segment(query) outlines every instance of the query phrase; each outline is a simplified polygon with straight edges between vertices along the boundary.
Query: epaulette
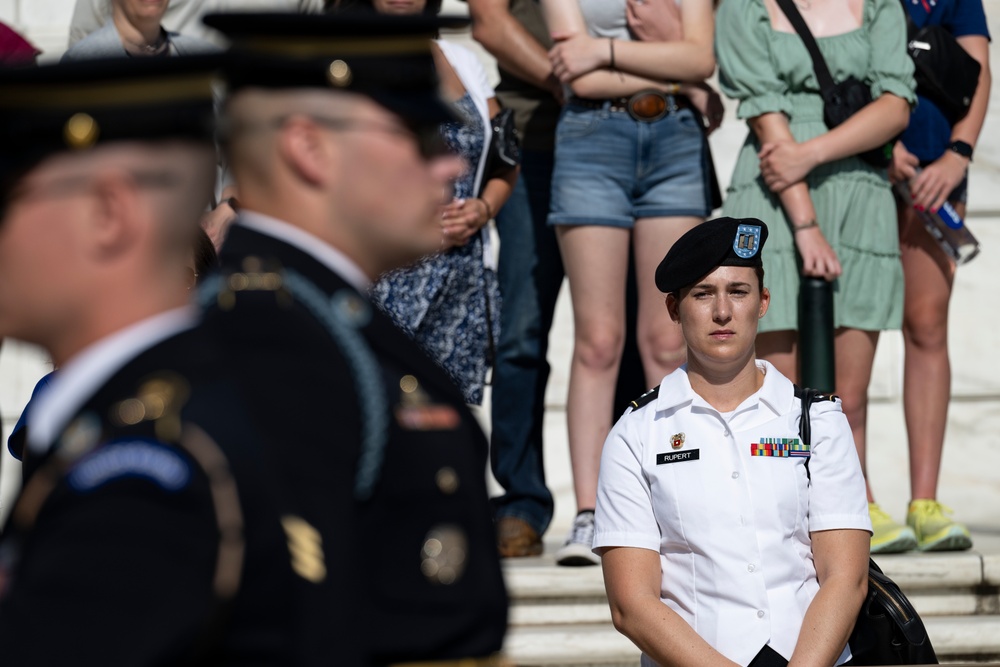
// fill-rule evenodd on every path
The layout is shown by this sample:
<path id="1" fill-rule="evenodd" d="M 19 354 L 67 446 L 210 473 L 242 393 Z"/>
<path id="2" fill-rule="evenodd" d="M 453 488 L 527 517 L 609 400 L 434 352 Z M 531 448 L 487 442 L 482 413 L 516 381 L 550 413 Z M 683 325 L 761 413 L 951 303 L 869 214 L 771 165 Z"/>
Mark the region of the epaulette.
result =
<path id="1" fill-rule="evenodd" d="M 643 394 L 638 398 L 630 402 L 630 405 L 634 411 L 642 407 L 655 400 L 658 396 L 659 386 L 657 386 Z"/>
<path id="2" fill-rule="evenodd" d="M 805 397 L 807 392 L 811 395 L 811 402 L 824 401 L 831 401 L 831 402 L 840 400 L 839 396 L 831 393 L 823 393 L 813 389 L 803 388 L 796 384 L 794 385 L 794 394 L 796 398 L 802 399 Z"/>
<path id="3" fill-rule="evenodd" d="M 232 310 L 236 304 L 236 292 L 273 292 L 281 305 L 287 305 L 291 302 L 284 288 L 282 266 L 275 260 L 263 260 L 253 255 L 243 259 L 241 270 L 222 274 L 215 274 L 206 279 L 198 289 L 198 299 L 202 306 L 207 306 L 214 300 L 223 311 Z"/>

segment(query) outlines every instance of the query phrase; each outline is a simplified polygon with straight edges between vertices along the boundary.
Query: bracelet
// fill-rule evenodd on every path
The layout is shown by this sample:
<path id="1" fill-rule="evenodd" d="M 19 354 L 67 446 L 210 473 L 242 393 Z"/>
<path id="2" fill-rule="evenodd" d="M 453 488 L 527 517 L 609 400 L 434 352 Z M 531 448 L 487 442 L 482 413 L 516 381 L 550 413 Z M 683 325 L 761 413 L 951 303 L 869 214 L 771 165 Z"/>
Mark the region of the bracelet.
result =
<path id="1" fill-rule="evenodd" d="M 616 63 L 614 45 L 614 38 L 609 38 L 610 59 L 609 68 L 613 70 L 616 69 Z"/>
<path id="2" fill-rule="evenodd" d="M 488 222 L 493 219 L 493 213 L 492 208 L 489 203 L 483 197 L 476 198 L 483 203 L 486 208 L 487 213 L 487 217 L 486 222 Z"/>
<path id="3" fill-rule="evenodd" d="M 819 227 L 818 222 L 814 219 L 802 225 L 797 226 L 793 226 L 793 232 L 796 233 L 803 230 L 816 227 Z"/>

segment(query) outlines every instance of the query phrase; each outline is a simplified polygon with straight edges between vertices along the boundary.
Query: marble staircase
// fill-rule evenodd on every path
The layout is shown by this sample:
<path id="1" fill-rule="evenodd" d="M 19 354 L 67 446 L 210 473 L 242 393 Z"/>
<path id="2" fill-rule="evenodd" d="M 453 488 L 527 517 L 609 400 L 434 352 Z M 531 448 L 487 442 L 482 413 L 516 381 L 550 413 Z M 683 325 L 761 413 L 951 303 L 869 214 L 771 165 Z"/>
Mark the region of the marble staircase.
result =
<path id="1" fill-rule="evenodd" d="M 551 556 L 505 561 L 505 572 L 512 603 L 506 649 L 507 655 L 520 667 L 638 667 L 639 650 L 612 627 L 600 567 L 568 568 L 556 566 Z M 1000 660 L 1000 557 L 992 548 L 991 538 L 980 538 L 990 550 L 957 553 L 892 555 L 875 558 L 880 567 L 900 585 L 922 617 L 938 657 L 945 663 L 984 663 Z"/>

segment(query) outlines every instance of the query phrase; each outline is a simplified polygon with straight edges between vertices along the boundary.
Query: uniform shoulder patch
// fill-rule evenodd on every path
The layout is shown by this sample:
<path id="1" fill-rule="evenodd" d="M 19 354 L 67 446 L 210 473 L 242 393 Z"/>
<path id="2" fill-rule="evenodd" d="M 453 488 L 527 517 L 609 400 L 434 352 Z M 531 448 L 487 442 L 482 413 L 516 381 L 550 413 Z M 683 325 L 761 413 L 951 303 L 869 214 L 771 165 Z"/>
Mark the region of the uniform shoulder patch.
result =
<path id="1" fill-rule="evenodd" d="M 179 452 L 157 440 L 129 438 L 108 442 L 75 463 L 66 476 L 69 486 L 79 492 L 89 492 L 115 480 L 134 478 L 144 479 L 153 482 L 167 492 L 178 492 L 189 484 L 192 476 L 190 464 Z"/>
<path id="2" fill-rule="evenodd" d="M 630 405 L 634 411 L 639 409 L 655 400 L 658 397 L 659 385 L 641 395 L 640 397 L 630 402 Z"/>

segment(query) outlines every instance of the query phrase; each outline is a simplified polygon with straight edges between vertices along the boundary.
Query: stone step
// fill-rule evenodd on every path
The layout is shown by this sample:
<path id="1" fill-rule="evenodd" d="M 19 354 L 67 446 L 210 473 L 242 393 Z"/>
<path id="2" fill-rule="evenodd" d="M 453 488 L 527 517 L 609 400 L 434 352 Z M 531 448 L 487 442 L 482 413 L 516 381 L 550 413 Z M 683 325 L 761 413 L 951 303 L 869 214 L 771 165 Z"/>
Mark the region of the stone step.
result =
<path id="1" fill-rule="evenodd" d="M 519 667 L 639 667 L 639 651 L 632 643 L 616 631 L 609 622 L 568 625 L 545 625 L 526 627 L 512 626 L 508 632 L 505 648 L 506 655 Z M 974 617 L 962 616 L 933 617 L 925 619 L 925 625 L 939 659 L 944 663 L 982 663 L 1000 660 L 1000 615 L 983 615 Z"/>
<path id="2" fill-rule="evenodd" d="M 1000 615 L 1000 557 L 972 552 L 956 553 L 916 553 L 876 557 L 876 562 L 902 589 L 922 616 Z M 606 622 L 608 615 L 602 573 L 599 567 L 568 568 L 555 566 L 551 557 L 544 557 L 504 561 L 505 575 L 512 602 L 511 624 L 521 626 Z"/>

